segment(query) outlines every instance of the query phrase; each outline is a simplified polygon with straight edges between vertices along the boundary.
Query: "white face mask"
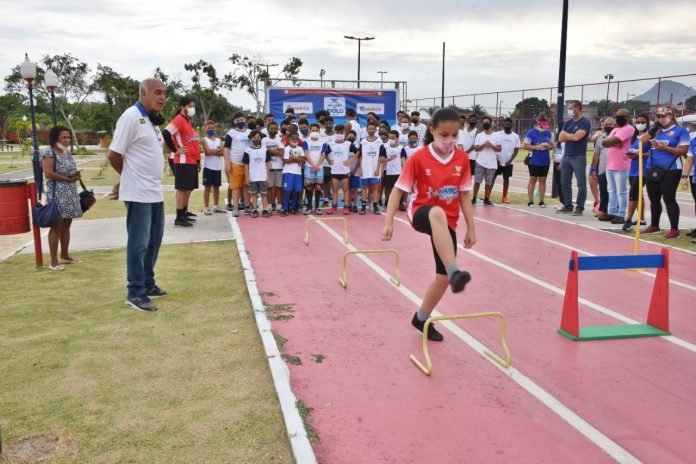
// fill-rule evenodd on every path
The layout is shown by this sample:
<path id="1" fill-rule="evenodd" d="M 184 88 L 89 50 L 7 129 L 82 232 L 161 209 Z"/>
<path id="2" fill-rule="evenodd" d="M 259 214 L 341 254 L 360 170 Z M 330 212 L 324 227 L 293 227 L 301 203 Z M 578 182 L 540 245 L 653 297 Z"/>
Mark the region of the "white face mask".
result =
<path id="1" fill-rule="evenodd" d="M 56 145 L 56 147 L 65 152 L 68 152 L 70 147 L 68 146 L 64 146 L 60 143 L 57 142 Z"/>
<path id="2" fill-rule="evenodd" d="M 341 143 L 345 140 L 345 136 L 342 134 L 337 134 L 335 138 L 335 140 L 337 143 Z"/>
<path id="3" fill-rule="evenodd" d="M 409 129 L 410 127 L 409 123 L 401 123 L 401 128 L 404 129 Z"/>
<path id="4" fill-rule="evenodd" d="M 642 132 L 646 130 L 647 126 L 647 124 L 643 123 L 637 123 L 635 126 L 637 130 L 638 130 Z"/>
<path id="5" fill-rule="evenodd" d="M 186 109 L 186 113 L 189 118 L 192 118 L 195 114 L 195 107 L 190 107 Z"/>
<path id="6" fill-rule="evenodd" d="M 575 115 L 575 110 L 573 109 L 568 109 L 568 111 L 567 112 L 569 117 L 573 118 Z"/>
<path id="7" fill-rule="evenodd" d="M 320 134 L 319 132 L 311 132 L 310 134 L 310 138 L 314 140 L 318 139 Z"/>

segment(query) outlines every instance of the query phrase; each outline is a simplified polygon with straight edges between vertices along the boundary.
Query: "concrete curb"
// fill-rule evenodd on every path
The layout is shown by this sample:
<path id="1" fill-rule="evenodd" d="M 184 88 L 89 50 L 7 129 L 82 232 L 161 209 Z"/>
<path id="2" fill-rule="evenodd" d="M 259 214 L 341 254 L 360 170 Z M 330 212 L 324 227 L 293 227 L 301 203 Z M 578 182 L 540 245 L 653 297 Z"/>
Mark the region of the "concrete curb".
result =
<path id="1" fill-rule="evenodd" d="M 261 296 L 256 285 L 255 275 L 247 253 L 241 231 L 236 219 L 228 212 L 228 217 L 243 268 L 248 291 L 255 317 L 258 330 L 261 337 L 276 391 L 279 399 L 288 435 L 295 460 L 299 464 L 316 464 L 317 460 L 310 443 L 300 414 L 296 404 L 297 399 L 291 389 L 289 370 L 281 355 L 271 329 L 271 324 L 266 315 Z"/>

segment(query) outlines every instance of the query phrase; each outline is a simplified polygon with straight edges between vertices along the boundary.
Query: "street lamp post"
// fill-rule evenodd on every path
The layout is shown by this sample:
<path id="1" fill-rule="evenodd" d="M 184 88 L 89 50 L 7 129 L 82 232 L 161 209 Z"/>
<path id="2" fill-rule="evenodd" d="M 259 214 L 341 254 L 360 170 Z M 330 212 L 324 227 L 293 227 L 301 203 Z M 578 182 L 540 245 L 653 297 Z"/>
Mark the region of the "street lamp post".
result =
<path id="1" fill-rule="evenodd" d="M 380 74 L 380 88 L 383 88 L 383 84 L 384 74 L 388 73 L 388 71 L 378 71 L 376 72 Z"/>
<path id="2" fill-rule="evenodd" d="M 374 37 L 359 37 L 349 36 L 345 35 L 344 38 L 352 40 L 357 40 L 358 42 L 358 56 L 357 79 L 357 88 L 360 88 L 360 73 L 361 53 L 361 42 L 364 41 L 373 40 L 376 38 Z"/>
<path id="3" fill-rule="evenodd" d="M 320 85 L 322 89 L 323 87 L 323 78 L 326 72 L 324 69 L 320 69 L 319 78 L 320 76 Z"/>
<path id="4" fill-rule="evenodd" d="M 70 149 L 71 153 L 74 152 L 73 146 L 74 140 L 73 140 L 77 135 L 73 128 L 73 132 L 75 133 L 75 137 L 72 137 L 71 135 L 71 145 Z M 68 120 L 70 121 L 70 125 L 72 128 L 72 125 L 73 115 L 71 114 L 68 115 Z"/>
<path id="5" fill-rule="evenodd" d="M 23 78 L 26 80 L 29 93 L 32 128 L 33 156 L 32 160 L 34 177 L 36 187 L 37 199 L 40 200 L 43 192 L 43 173 L 39 158 L 39 152 L 36 127 L 35 109 L 33 95 L 33 84 L 36 77 L 36 65 L 30 61 L 27 54 L 25 54 L 25 60 L 20 66 L 20 72 Z"/>
<path id="6" fill-rule="evenodd" d="M 44 78 L 44 83 L 50 94 L 51 98 L 53 124 L 54 128 L 57 124 L 56 112 L 55 101 L 55 90 L 57 86 L 58 82 L 58 78 L 54 71 L 50 67 L 46 72 Z"/>
<path id="7" fill-rule="evenodd" d="M 608 80 L 607 87 L 607 93 L 606 97 L 607 105 L 607 112 L 608 114 L 609 106 L 609 93 L 611 80 L 614 78 L 614 75 L 610 73 L 609 73 L 604 76 L 604 78 Z"/>

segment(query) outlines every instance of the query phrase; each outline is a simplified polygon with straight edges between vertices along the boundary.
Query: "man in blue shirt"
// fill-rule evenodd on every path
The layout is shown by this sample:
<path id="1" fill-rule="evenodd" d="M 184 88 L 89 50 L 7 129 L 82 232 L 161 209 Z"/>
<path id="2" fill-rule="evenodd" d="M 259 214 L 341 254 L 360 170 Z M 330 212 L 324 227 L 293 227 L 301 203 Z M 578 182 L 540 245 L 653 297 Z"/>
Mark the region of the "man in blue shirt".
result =
<path id="1" fill-rule="evenodd" d="M 568 114 L 572 118 L 565 123 L 559 135 L 559 142 L 565 143 L 564 153 L 561 163 L 561 186 L 565 203 L 557 212 L 566 213 L 571 213 L 575 216 L 582 216 L 587 195 L 586 172 L 586 155 L 588 139 L 591 128 L 590 122 L 582 114 L 582 103 L 576 100 L 571 100 L 568 104 Z M 576 201 L 575 210 L 573 210 L 572 195 L 572 177 L 574 173 L 578 186 L 578 192 Z"/>

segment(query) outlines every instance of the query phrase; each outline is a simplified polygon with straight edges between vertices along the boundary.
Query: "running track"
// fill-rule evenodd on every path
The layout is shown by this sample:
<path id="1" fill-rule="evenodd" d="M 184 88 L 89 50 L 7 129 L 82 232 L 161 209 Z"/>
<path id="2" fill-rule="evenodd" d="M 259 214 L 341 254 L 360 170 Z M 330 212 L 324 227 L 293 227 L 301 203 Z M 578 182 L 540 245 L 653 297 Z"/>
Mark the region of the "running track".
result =
<path id="1" fill-rule="evenodd" d="M 396 218 L 394 239 L 386 244 L 379 240 L 384 217 L 349 215 L 350 245 L 360 249 L 392 247 L 400 252 L 402 289 L 390 285 L 376 269 L 393 273 L 392 256 L 350 257 L 348 290 L 338 284 L 341 258 L 346 248 L 339 239 L 341 230 L 337 223 L 311 224 L 309 248 L 302 243 L 305 217 L 239 219 L 260 292 L 271 292 L 266 303 L 294 303 L 293 319 L 273 322 L 273 329 L 288 340 L 284 352 L 301 358 L 302 366 L 290 365 L 293 392 L 314 410 L 309 418 L 321 438 L 313 447 L 320 463 L 509 463 L 539 463 L 632 462 L 685 463 L 696 461 L 696 397 L 696 321 L 692 316 L 696 291 L 696 256 L 671 249 L 671 337 L 575 343 L 557 335 L 570 248 L 593 254 L 630 254 L 633 242 L 622 237 L 507 208 L 475 208 L 478 243 L 472 252 L 459 250 L 458 263 L 472 272 L 473 280 L 462 296 L 448 293 L 437 310 L 445 314 L 502 310 L 506 315 L 513 369 L 505 373 L 465 343 L 468 335 L 455 328 L 457 335 L 440 325 L 446 339 L 442 344 L 430 344 L 435 373 L 428 379 L 408 360 L 411 352 L 422 358 L 419 333 L 409 324 L 434 270 L 428 238 L 412 230 L 400 215 Z M 644 322 L 652 285 L 652 276 L 629 271 L 581 272 L 581 325 L 623 323 L 616 317 Z M 501 353 L 496 322 L 481 320 L 455 324 L 492 349 Z M 643 253 L 659 252 L 657 245 L 641 244 Z M 325 356 L 323 363 L 314 363 L 312 354 Z M 464 225 L 457 232 L 462 241 Z"/>

